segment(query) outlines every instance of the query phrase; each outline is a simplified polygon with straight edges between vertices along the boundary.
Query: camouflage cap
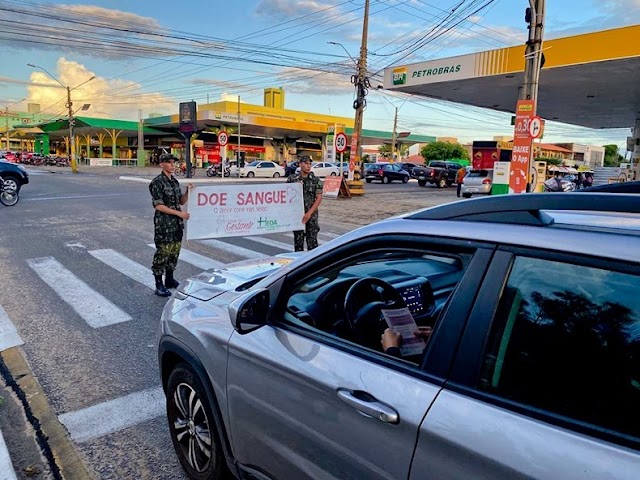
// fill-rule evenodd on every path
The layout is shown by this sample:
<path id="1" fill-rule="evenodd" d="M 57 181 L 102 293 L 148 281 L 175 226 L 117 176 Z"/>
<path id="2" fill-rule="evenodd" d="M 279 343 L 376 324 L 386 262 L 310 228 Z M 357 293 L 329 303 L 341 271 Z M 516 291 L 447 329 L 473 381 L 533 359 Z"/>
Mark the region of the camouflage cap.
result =
<path id="1" fill-rule="evenodd" d="M 178 161 L 179 159 L 173 155 L 171 154 L 162 154 L 159 159 L 159 163 L 164 163 Z"/>

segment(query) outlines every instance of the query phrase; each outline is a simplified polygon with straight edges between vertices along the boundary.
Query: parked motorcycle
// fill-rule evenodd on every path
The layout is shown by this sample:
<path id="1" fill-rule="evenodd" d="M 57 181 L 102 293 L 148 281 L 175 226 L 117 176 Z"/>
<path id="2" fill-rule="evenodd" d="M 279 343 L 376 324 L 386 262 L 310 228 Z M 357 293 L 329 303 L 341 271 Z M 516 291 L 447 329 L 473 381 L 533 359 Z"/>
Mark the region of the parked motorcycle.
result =
<path id="1" fill-rule="evenodd" d="M 576 185 L 573 176 L 567 176 L 565 177 L 554 177 L 545 181 L 543 187 L 545 192 L 570 192 L 576 190 Z"/>

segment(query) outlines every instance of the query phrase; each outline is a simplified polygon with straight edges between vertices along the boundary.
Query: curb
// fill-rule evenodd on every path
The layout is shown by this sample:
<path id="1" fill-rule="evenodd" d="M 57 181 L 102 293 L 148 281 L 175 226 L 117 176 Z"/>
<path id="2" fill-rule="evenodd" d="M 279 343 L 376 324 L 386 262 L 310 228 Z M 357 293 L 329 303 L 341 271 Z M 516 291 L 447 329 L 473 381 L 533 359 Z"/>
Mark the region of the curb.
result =
<path id="1" fill-rule="evenodd" d="M 55 478 L 70 480 L 82 480 L 96 478 L 87 469 L 66 430 L 51 409 L 48 403 L 43 389 L 33 375 L 24 356 L 19 348 L 15 347 L 3 351 L 0 355 L 0 369 L 7 378 L 7 385 L 13 389 L 23 405 L 27 418 L 36 432 L 38 441 L 49 463 Z"/>

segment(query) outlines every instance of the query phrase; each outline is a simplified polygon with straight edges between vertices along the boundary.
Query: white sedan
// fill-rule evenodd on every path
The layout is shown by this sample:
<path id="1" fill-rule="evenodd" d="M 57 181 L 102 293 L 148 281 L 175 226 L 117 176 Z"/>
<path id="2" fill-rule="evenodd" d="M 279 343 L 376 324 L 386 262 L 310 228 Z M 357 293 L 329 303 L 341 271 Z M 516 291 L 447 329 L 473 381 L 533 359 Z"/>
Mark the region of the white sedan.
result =
<path id="1" fill-rule="evenodd" d="M 339 168 L 336 164 L 327 162 L 317 162 L 312 164 L 311 172 L 313 172 L 315 176 L 320 177 L 335 176 L 339 175 Z M 296 173 L 300 173 L 300 167 L 296 168 Z"/>
<path id="2" fill-rule="evenodd" d="M 276 163 L 271 161 L 254 161 L 240 168 L 240 177 L 245 177 L 249 178 L 258 177 L 271 177 L 276 178 L 284 176 L 284 168 Z"/>

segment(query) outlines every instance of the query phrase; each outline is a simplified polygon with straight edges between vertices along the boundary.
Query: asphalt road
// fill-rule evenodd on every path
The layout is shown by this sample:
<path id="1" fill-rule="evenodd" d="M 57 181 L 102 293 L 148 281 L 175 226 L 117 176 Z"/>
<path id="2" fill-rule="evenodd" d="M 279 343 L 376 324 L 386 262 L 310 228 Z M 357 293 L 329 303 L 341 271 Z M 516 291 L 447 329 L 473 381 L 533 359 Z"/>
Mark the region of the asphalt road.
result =
<path id="1" fill-rule="evenodd" d="M 33 377 L 42 388 L 51 413 L 65 428 L 81 460 L 91 474 L 100 479 L 169 479 L 184 478 L 171 444 L 163 409 L 156 355 L 157 322 L 166 299 L 155 296 L 145 281 L 151 282 L 150 268 L 153 252 L 152 211 L 147 184 L 119 180 L 117 172 L 72 174 L 61 170 L 31 172 L 31 183 L 22 189 L 20 202 L 14 207 L 0 207 L 0 286 L 0 311 L 15 327 L 24 345 L 16 347 L 25 358 Z M 349 204 L 349 200 L 322 203 L 320 241 L 325 242 L 357 226 L 349 210 L 368 211 L 370 216 L 360 218 L 361 224 L 392 213 L 390 207 L 381 208 L 381 198 L 398 199 L 394 209 L 404 211 L 455 199 L 455 189 L 421 188 L 412 180 L 409 184 L 366 185 L 366 195 Z M 275 254 L 292 249 L 292 237 L 281 233 L 256 239 L 244 238 L 189 243 L 185 247 L 188 251 L 226 263 L 250 258 L 257 253 Z M 199 273 L 202 268 L 181 260 L 176 273 L 178 279 Z M 11 433 L 3 423 L 1 427 L 11 454 Z"/>

